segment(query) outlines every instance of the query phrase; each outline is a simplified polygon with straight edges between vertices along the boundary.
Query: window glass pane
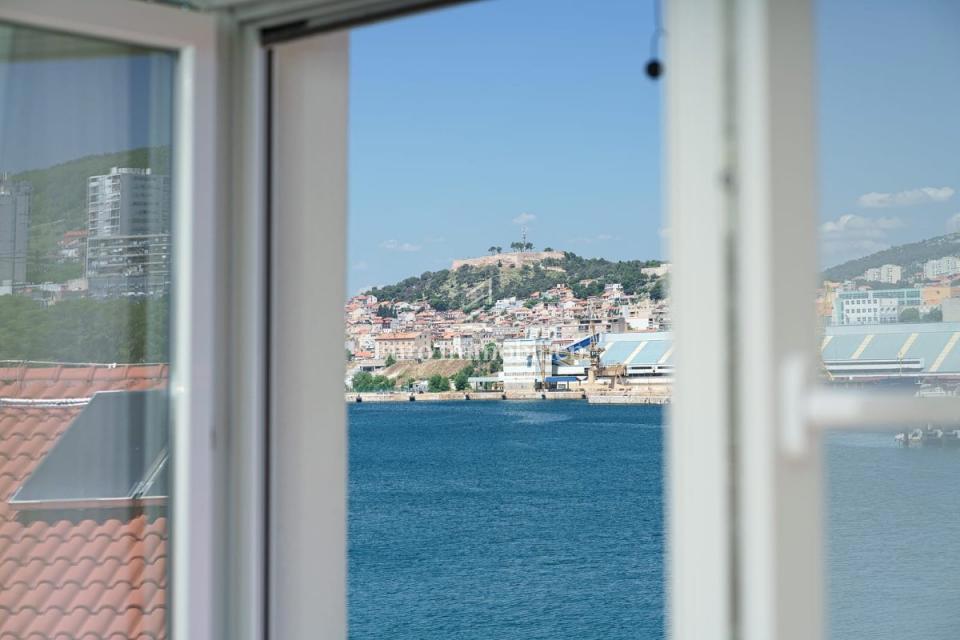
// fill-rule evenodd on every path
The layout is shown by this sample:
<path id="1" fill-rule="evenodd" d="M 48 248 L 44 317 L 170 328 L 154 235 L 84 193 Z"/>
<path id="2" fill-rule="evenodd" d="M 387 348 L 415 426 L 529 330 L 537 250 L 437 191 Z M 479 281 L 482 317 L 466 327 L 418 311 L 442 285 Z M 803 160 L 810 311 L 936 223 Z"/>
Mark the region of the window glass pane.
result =
<path id="1" fill-rule="evenodd" d="M 5 638 L 166 637 L 167 565 L 169 314 L 171 230 L 171 134 L 173 76 L 176 60 L 173 54 L 0 23 L 0 636 Z"/>
<path id="2" fill-rule="evenodd" d="M 960 123 L 952 106 L 960 97 L 960 76 L 954 62 L 960 55 L 959 8 L 950 2 L 855 2 L 846 0 L 818 4 L 821 227 L 821 284 L 817 307 L 820 320 L 823 383 L 839 387 L 925 397 L 956 395 L 960 376 L 960 233 L 959 199 L 960 173 L 953 158 L 960 135 Z M 956 485 L 957 439 L 953 429 L 931 430 L 919 415 L 916 421 L 887 432 L 830 433 L 825 439 L 827 568 L 829 632 L 832 638 L 953 638 L 960 623 L 956 575 L 960 554 L 950 542 L 958 534 L 957 501 L 951 488 Z"/>
<path id="3" fill-rule="evenodd" d="M 351 34 L 349 299 L 345 307 L 346 395 L 350 423 L 349 584 L 350 635 L 357 638 L 660 638 L 664 636 L 663 405 L 670 397 L 673 353 L 660 205 L 660 86 L 643 75 L 655 22 L 650 5 L 613 2 L 600 11 L 590 4 L 526 0 L 471 5 L 356 30 Z"/>

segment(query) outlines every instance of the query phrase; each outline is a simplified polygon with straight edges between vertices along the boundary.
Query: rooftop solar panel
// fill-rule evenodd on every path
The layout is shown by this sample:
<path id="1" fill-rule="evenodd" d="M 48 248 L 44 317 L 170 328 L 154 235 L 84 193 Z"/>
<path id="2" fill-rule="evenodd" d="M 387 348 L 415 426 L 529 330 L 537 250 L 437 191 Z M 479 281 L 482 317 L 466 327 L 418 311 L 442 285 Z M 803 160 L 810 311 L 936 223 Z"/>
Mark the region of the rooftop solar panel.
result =
<path id="1" fill-rule="evenodd" d="M 165 390 L 147 391 L 98 393 L 74 420 L 36 469 L 10 500 L 11 504 L 22 508 L 75 505 L 79 508 L 92 508 L 110 501 L 130 501 L 146 496 L 167 495 L 168 398 Z"/>

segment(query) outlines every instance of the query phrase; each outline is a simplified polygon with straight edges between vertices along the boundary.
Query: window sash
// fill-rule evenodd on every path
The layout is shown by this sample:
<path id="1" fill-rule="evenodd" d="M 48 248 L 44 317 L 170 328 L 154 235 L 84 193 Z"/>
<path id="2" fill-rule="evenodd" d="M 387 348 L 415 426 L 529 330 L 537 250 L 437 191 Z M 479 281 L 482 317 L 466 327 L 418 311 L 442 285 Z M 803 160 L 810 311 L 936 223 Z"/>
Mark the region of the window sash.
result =
<path id="1" fill-rule="evenodd" d="M 217 246 L 219 221 L 218 197 L 223 178 L 216 159 L 218 138 L 216 22 L 213 18 L 169 7 L 125 0 L 5 0 L 0 6 L 0 21 L 178 52 L 175 81 L 173 169 L 174 175 L 174 267 L 178 275 L 173 289 L 171 323 L 173 337 L 171 389 L 173 465 L 171 507 L 171 614 L 169 630 L 172 637 L 216 637 L 218 549 L 217 513 L 210 505 L 223 505 L 216 480 L 219 454 L 215 443 L 225 441 L 225 422 L 220 418 L 219 391 L 214 381 L 222 351 L 219 345 L 223 270 Z"/>

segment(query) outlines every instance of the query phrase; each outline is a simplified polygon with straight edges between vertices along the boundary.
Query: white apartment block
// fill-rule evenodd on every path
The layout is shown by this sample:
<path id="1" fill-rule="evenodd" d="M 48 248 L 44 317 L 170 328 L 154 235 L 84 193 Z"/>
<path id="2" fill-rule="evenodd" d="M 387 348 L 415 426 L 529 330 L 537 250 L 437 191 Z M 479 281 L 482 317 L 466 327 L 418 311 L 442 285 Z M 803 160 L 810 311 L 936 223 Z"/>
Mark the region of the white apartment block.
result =
<path id="1" fill-rule="evenodd" d="M 936 260 L 930 260 L 924 263 L 923 269 L 925 279 L 932 280 L 944 276 L 954 275 L 960 273 L 960 259 L 953 256 L 947 256 Z"/>
<path id="2" fill-rule="evenodd" d="M 552 359 L 549 349 L 550 341 L 542 338 L 522 338 L 504 340 L 501 352 L 503 360 L 503 372 L 504 390 L 534 390 L 552 370 Z"/>
<path id="3" fill-rule="evenodd" d="M 864 275 L 864 280 L 872 282 L 878 282 L 890 284 L 896 284 L 900 282 L 902 278 L 902 269 L 899 265 L 891 264 L 885 264 L 880 267 L 868 269 Z"/>
<path id="4" fill-rule="evenodd" d="M 454 358 L 469 359 L 479 354 L 480 347 L 479 343 L 475 341 L 472 335 L 460 334 L 446 334 L 435 340 L 432 347 L 440 350 L 442 356 L 446 358 Z"/>

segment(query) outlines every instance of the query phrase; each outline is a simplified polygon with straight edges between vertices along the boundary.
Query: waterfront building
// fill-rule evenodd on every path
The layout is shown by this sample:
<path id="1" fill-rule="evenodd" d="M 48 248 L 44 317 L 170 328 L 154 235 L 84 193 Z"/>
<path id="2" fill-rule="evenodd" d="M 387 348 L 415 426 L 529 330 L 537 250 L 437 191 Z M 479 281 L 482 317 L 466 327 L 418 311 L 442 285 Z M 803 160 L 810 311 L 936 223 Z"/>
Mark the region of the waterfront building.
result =
<path id="1" fill-rule="evenodd" d="M 835 382 L 882 381 L 894 382 L 898 380 L 914 384 L 919 380 L 939 384 L 960 384 L 960 299 L 951 298 L 944 301 L 945 322 L 871 324 L 867 325 L 827 326 L 824 330 L 820 351 L 823 375 Z M 607 334 L 599 335 L 598 342 L 601 352 L 601 367 L 610 375 L 617 374 L 625 384 L 645 383 L 661 377 L 665 380 L 672 374 L 673 352 L 673 338 L 670 332 Z M 584 349 L 590 345 L 584 340 Z"/>
<path id="2" fill-rule="evenodd" d="M 0 174 L 0 289 L 5 293 L 12 293 L 14 289 L 26 283 L 29 223 L 31 199 L 31 186 L 24 182 L 14 182 L 5 174 Z"/>
<path id="3" fill-rule="evenodd" d="M 919 288 L 905 288 L 901 289 L 873 290 L 838 291 L 833 302 L 833 324 L 837 325 L 898 323 L 901 311 L 908 307 L 919 307 L 923 305 L 922 293 Z"/>
<path id="4" fill-rule="evenodd" d="M 397 360 L 406 360 L 425 359 L 431 357 L 432 350 L 431 340 L 426 334 L 418 332 L 398 332 L 381 334 L 375 338 L 375 359 L 384 360 L 391 355 Z"/>
<path id="5" fill-rule="evenodd" d="M 169 176 L 152 174 L 151 169 L 138 169 L 114 167 L 109 174 L 90 177 L 87 185 L 88 230 L 86 261 L 86 274 L 92 294 L 100 297 L 133 294 L 162 294 L 170 289 L 170 223 L 171 197 Z"/>
<path id="6" fill-rule="evenodd" d="M 540 338 L 504 339 L 501 353 L 503 360 L 503 379 L 504 389 L 508 391 L 534 390 L 542 384 L 546 376 L 552 375 L 552 357 L 549 351 L 550 340 Z"/>

